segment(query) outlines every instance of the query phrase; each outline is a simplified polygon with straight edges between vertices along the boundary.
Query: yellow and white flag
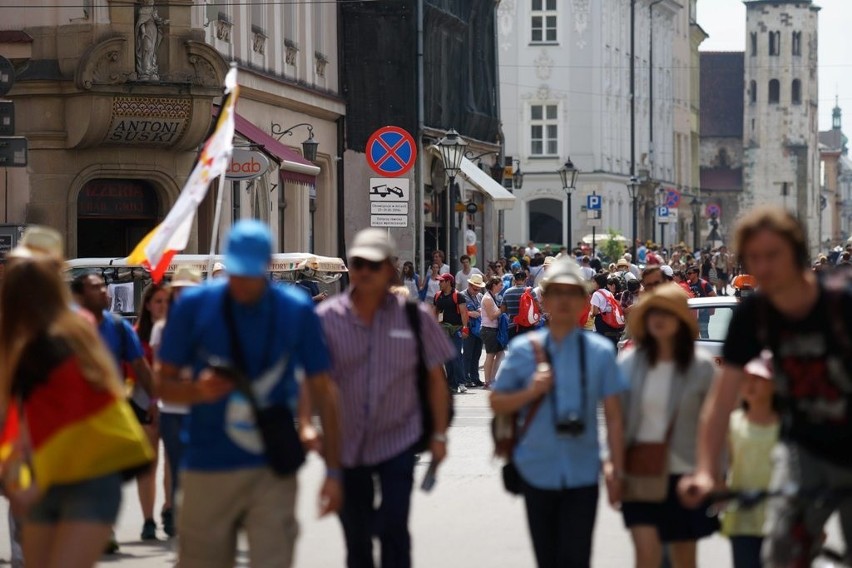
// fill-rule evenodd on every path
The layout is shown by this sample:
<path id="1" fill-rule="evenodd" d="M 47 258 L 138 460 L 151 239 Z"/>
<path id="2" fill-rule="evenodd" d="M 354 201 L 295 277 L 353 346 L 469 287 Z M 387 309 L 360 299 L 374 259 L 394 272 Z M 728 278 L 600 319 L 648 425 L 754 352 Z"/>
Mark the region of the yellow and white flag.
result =
<path id="1" fill-rule="evenodd" d="M 225 79 L 225 95 L 214 131 L 206 141 L 197 162 L 178 199 L 163 221 L 145 236 L 126 259 L 128 264 L 142 265 L 149 269 L 155 284 L 161 280 L 173 256 L 186 248 L 197 209 L 205 197 L 211 182 L 217 177 L 225 174 L 233 152 L 233 138 L 235 130 L 235 107 L 239 92 L 236 67 L 231 67 Z"/>

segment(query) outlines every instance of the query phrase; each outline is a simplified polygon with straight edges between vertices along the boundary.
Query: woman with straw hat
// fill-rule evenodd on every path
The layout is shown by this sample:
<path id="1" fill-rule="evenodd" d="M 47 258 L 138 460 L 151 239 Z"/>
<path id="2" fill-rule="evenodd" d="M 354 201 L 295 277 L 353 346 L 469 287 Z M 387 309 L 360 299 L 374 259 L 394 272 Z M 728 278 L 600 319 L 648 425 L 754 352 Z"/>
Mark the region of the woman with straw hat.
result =
<path id="1" fill-rule="evenodd" d="M 696 541 L 713 533 L 718 527 L 717 521 L 707 516 L 703 510 L 686 509 L 678 500 L 676 489 L 680 477 L 693 471 L 696 458 L 696 438 L 701 407 L 717 369 L 710 354 L 695 349 L 695 341 L 698 336 L 698 321 L 688 306 L 686 293 L 675 283 L 666 283 L 645 294 L 631 311 L 628 327 L 637 347 L 619 357 L 619 366 L 630 383 L 630 390 L 622 395 L 622 404 L 625 411 L 625 459 L 624 484 L 622 512 L 635 546 L 637 568 L 657 568 L 661 563 L 663 543 L 668 545 L 674 567 L 695 566 Z"/>

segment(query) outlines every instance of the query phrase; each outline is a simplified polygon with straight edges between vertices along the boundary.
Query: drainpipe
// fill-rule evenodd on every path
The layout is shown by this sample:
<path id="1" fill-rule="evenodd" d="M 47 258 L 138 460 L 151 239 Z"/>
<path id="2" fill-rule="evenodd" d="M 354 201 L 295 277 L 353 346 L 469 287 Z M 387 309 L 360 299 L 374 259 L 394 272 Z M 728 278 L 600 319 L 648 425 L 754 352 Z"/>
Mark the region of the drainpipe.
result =
<path id="1" fill-rule="evenodd" d="M 423 151 L 424 122 L 425 118 L 424 97 L 424 7 L 423 0 L 417 0 L 416 17 L 417 50 L 416 55 L 417 77 L 417 131 L 415 136 L 418 158 L 415 163 L 415 184 L 417 189 L 416 210 L 414 215 L 415 229 L 415 247 L 417 251 L 416 259 L 421 277 L 425 277 L 426 272 L 425 255 L 425 239 L 424 204 L 425 200 L 423 166 L 425 155 Z"/>

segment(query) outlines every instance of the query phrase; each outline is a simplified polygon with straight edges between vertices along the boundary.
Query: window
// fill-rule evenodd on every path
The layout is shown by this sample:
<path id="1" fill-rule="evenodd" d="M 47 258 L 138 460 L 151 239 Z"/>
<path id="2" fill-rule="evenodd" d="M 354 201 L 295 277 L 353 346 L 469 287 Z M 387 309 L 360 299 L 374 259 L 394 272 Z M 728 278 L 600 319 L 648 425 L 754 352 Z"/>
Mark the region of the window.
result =
<path id="1" fill-rule="evenodd" d="M 801 81 L 795 78 L 792 82 L 791 93 L 791 99 L 793 104 L 801 104 Z"/>
<path id="2" fill-rule="evenodd" d="M 734 306 L 726 306 L 728 305 L 714 306 L 704 306 L 698 307 L 694 305 L 691 309 L 696 315 L 701 331 L 700 341 L 707 342 L 723 343 L 727 336 L 728 328 L 734 312 Z"/>
<path id="3" fill-rule="evenodd" d="M 801 46 L 802 32 L 792 32 L 792 56 L 801 56 Z"/>
<path id="4" fill-rule="evenodd" d="M 757 85 L 756 81 L 752 80 L 749 86 L 749 97 L 750 103 L 757 103 Z"/>
<path id="5" fill-rule="evenodd" d="M 531 19 L 531 43 L 557 43 L 557 0 L 532 0 Z"/>
<path id="6" fill-rule="evenodd" d="M 531 105 L 531 120 L 531 155 L 536 156 L 554 156 L 558 155 L 558 118 L 557 105 Z"/>
<path id="7" fill-rule="evenodd" d="M 757 56 L 758 48 L 758 36 L 757 32 L 751 32 L 750 34 L 751 56 Z"/>
<path id="8" fill-rule="evenodd" d="M 769 32 L 769 56 L 776 56 L 780 55 L 780 48 L 781 38 L 780 31 L 776 31 L 772 32 Z"/>
<path id="9" fill-rule="evenodd" d="M 776 79 L 772 79 L 769 83 L 769 104 L 775 104 L 779 103 L 780 97 L 780 82 Z"/>

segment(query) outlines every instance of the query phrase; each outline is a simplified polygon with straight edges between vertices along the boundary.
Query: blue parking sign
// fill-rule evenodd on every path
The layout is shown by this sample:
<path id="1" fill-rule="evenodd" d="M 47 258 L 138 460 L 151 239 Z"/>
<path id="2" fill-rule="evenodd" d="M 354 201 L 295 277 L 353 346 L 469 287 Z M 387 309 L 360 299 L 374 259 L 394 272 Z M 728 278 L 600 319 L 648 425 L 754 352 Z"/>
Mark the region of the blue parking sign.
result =
<path id="1" fill-rule="evenodd" d="M 662 206 L 658 207 L 658 217 L 663 218 L 668 217 L 669 215 L 669 208 L 666 206 Z"/>
<path id="2" fill-rule="evenodd" d="M 588 195 L 587 198 L 587 210 L 600 210 L 602 207 L 602 200 L 601 196 L 595 195 Z"/>

